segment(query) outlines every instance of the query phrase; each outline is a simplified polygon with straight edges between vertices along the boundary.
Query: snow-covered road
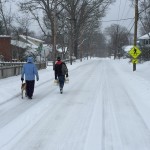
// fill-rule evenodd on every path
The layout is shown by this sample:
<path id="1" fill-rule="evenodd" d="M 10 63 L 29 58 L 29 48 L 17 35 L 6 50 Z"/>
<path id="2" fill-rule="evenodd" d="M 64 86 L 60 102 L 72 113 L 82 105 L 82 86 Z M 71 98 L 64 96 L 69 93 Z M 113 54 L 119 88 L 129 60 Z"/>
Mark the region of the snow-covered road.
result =
<path id="1" fill-rule="evenodd" d="M 119 61 L 100 59 L 94 59 L 80 63 L 76 63 L 75 67 L 69 66 L 69 84 L 65 84 L 64 93 L 60 94 L 57 86 L 53 85 L 53 72 L 49 69 L 39 71 L 40 79 L 36 84 L 33 100 L 29 100 L 25 98 L 22 100 L 19 92 L 20 77 L 14 77 L 6 79 L 2 79 L 0 87 L 3 100 L 0 101 L 0 150 L 150 150 L 150 119 L 149 115 L 150 111 L 150 103 L 148 98 L 150 95 L 150 80 L 137 71 L 133 73 L 129 65 L 126 61 Z"/>

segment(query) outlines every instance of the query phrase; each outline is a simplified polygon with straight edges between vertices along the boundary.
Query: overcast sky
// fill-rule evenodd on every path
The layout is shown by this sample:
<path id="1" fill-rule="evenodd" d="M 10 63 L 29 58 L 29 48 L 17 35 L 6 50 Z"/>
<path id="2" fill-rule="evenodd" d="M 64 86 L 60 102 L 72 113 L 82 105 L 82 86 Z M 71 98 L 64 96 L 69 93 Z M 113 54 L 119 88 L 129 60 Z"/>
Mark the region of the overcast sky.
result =
<path id="1" fill-rule="evenodd" d="M 131 33 L 132 32 L 133 34 L 134 27 L 132 28 L 133 25 L 134 19 L 131 19 L 119 21 L 110 21 L 113 20 L 117 20 L 130 18 L 134 18 L 134 10 L 132 6 L 131 8 L 131 2 L 128 0 L 116 0 L 116 2 L 109 7 L 107 14 L 103 19 L 102 25 L 103 27 L 103 29 L 111 25 L 112 24 L 120 24 L 121 26 L 125 26 L 129 31 L 132 27 Z M 104 22 L 107 21 L 109 22 Z"/>
<path id="2" fill-rule="evenodd" d="M 102 20 L 102 25 L 103 29 L 115 23 L 115 24 L 119 24 L 126 27 L 129 31 L 130 29 L 133 34 L 134 29 L 133 25 L 134 19 L 128 19 L 129 18 L 134 18 L 134 10 L 132 6 L 131 8 L 131 2 L 128 0 L 116 0 L 116 2 L 111 5 L 108 10 L 106 15 Z M 33 24 L 32 22 L 32 26 L 31 30 L 35 30 L 36 33 L 38 29 L 39 31 L 39 28 L 37 24 Z M 113 20 L 120 20 L 122 21 L 111 21 Z M 129 20 L 121 20 L 122 19 L 127 19 Z M 15 3 L 18 1 L 19 0 L 16 0 Z M 132 27 L 132 31 L 131 29 Z M 16 12 L 16 9 L 15 10 Z"/>

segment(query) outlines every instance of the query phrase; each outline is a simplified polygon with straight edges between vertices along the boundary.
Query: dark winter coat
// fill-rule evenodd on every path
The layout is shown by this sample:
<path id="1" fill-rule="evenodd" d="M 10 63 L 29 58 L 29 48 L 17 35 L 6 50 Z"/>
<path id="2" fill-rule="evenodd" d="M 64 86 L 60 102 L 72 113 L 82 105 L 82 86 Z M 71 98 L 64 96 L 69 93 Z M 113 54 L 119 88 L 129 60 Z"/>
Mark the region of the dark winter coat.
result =
<path id="1" fill-rule="evenodd" d="M 55 71 L 55 79 L 57 79 L 57 77 L 62 76 L 63 76 L 67 75 L 68 77 L 68 70 L 66 64 L 60 60 L 58 61 L 56 61 L 54 69 Z"/>

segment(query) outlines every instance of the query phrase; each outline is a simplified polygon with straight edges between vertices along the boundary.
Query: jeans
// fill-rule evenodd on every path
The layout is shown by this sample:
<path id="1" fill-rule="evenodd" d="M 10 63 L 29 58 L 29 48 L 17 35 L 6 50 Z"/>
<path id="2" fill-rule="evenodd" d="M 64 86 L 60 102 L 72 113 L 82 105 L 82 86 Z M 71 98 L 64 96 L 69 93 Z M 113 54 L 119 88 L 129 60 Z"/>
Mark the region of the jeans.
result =
<path id="1" fill-rule="evenodd" d="M 65 76 L 58 76 L 59 84 L 60 89 L 63 89 L 64 84 L 65 80 Z"/>

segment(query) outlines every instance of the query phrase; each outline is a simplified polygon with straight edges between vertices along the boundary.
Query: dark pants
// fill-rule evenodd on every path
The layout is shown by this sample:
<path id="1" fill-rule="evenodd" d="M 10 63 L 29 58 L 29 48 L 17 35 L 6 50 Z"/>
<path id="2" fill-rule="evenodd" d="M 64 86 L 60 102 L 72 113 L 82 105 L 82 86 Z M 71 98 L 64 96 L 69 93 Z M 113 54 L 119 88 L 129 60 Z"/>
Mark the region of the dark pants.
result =
<path id="1" fill-rule="evenodd" d="M 60 89 L 63 89 L 64 84 L 65 80 L 65 76 L 58 76 L 59 83 Z"/>
<path id="2" fill-rule="evenodd" d="M 33 96 L 34 88 L 35 80 L 30 80 L 32 81 L 26 80 L 26 93 L 28 97 L 32 97 Z"/>

